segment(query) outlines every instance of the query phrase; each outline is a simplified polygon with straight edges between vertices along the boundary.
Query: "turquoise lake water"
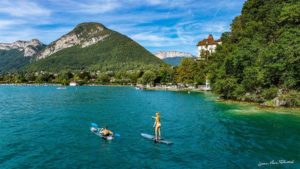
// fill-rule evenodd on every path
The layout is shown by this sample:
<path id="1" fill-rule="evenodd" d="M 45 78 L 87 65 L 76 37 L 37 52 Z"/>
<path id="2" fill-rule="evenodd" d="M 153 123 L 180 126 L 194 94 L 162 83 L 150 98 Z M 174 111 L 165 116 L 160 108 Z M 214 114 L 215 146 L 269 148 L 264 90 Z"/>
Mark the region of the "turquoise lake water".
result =
<path id="1" fill-rule="evenodd" d="M 263 112 L 263 110 L 257 110 L 252 106 L 243 106 L 235 104 L 227 104 L 215 102 L 210 94 L 178 92 L 136 90 L 130 87 L 69 87 L 65 90 L 58 90 L 54 87 L 32 87 L 0 86 L 0 169 L 22 168 L 26 169 L 31 168 L 144 168 L 268 168 L 300 168 L 300 113 Z M 153 117 L 156 111 L 160 111 L 162 120 L 162 136 L 175 144 L 172 145 L 156 144 L 141 137 L 140 132 L 153 133 Z M 103 140 L 89 131 L 90 122 L 95 122 L 102 126 L 107 126 L 115 132 L 121 134 L 121 138 L 110 141 Z M 293 161 L 293 164 L 270 164 L 273 159 L 275 163 L 280 160 Z M 269 163 L 269 166 L 258 167 L 258 163 Z"/>

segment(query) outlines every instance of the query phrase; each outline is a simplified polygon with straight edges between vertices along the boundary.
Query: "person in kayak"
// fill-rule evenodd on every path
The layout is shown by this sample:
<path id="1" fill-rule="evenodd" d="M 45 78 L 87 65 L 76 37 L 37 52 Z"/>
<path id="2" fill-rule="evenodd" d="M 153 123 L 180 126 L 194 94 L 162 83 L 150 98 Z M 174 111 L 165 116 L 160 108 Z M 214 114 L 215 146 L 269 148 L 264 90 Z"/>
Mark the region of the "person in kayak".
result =
<path id="1" fill-rule="evenodd" d="M 156 112 L 156 116 L 155 117 L 153 116 L 151 117 L 155 119 L 154 125 L 153 126 L 155 129 L 155 140 L 157 140 L 161 139 L 161 129 L 160 131 L 161 127 L 160 113 L 158 112 Z"/>
<path id="2" fill-rule="evenodd" d="M 107 129 L 107 127 L 104 128 L 103 127 L 100 131 L 100 135 L 101 134 L 104 136 L 113 136 L 113 132 Z"/>

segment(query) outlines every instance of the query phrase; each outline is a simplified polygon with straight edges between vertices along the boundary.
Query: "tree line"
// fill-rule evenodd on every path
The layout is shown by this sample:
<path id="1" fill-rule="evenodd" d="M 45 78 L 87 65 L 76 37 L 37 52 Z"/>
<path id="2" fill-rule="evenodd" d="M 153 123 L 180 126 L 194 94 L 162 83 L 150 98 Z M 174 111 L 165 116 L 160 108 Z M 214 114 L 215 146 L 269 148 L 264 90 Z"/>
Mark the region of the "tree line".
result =
<path id="1" fill-rule="evenodd" d="M 112 84 L 125 85 L 134 84 L 132 85 L 141 84 L 145 85 L 168 84 L 176 84 L 180 83 L 185 84 L 190 84 L 197 85 L 205 83 L 205 63 L 196 60 L 191 58 L 188 58 L 183 60 L 181 64 L 178 66 L 161 65 L 159 66 L 149 65 L 148 67 L 129 70 L 97 70 L 99 71 L 85 70 L 78 71 L 70 70 L 65 70 L 57 73 L 55 72 L 42 71 L 30 72 L 23 71 L 0 74 L 0 83 L 33 83 L 31 84 L 40 83 L 52 83 L 66 85 L 73 81 L 78 83 L 82 85 L 85 84 Z"/>

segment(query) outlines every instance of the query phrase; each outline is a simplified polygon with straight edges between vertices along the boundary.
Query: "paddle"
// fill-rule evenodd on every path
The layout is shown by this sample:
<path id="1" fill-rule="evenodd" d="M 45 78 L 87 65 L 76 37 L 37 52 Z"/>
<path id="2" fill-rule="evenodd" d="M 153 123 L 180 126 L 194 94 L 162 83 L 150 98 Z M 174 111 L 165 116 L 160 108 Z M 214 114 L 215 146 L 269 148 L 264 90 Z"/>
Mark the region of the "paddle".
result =
<path id="1" fill-rule="evenodd" d="M 97 128 L 99 128 L 97 124 L 95 123 L 91 123 L 91 126 Z"/>

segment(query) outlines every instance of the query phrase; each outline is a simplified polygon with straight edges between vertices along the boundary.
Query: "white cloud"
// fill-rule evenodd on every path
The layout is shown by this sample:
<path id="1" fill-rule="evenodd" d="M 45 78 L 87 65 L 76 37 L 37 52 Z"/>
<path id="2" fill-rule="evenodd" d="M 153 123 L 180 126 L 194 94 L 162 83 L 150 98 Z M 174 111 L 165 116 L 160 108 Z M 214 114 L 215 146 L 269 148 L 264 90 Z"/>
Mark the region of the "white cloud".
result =
<path id="1" fill-rule="evenodd" d="M 163 44 L 163 41 L 166 41 L 166 38 L 161 36 L 155 35 L 153 33 L 147 32 L 145 33 L 141 33 L 133 35 L 130 37 L 132 38 L 139 41 L 147 41 L 158 42 L 162 42 Z"/>
<path id="2" fill-rule="evenodd" d="M 61 28 L 53 30 L 40 30 L 32 28 L 25 28 L 21 30 L 23 31 L 18 31 L 15 29 L 13 29 L 1 31 L 2 34 L 3 32 L 3 35 L 1 35 L 1 42 L 9 43 L 14 42 L 18 40 L 30 40 L 36 38 L 40 40 L 41 36 L 42 35 L 46 35 L 48 36 L 44 36 L 42 42 L 45 43 L 53 41 L 53 40 L 57 39 L 64 34 L 65 34 L 71 30 L 73 28 L 68 27 L 64 27 L 66 28 Z M 52 38 L 55 37 L 55 39 Z"/>
<path id="3" fill-rule="evenodd" d="M 0 20 L 0 29 L 7 29 L 5 28 L 10 27 L 16 24 L 16 22 L 11 20 Z"/>
<path id="4" fill-rule="evenodd" d="M 118 8 L 119 8 L 121 4 L 116 1 L 106 0 L 104 1 L 89 3 L 85 3 L 79 4 L 78 9 L 77 11 L 80 12 L 91 14 L 100 14 L 109 12 L 113 11 Z"/>
<path id="5" fill-rule="evenodd" d="M 33 2 L 27 1 L 13 0 L 15 1 L 3 0 L 1 1 L 0 2 L 0 13 L 6 14 L 11 16 L 20 17 L 38 16 L 42 15 L 43 16 L 48 16 L 52 13 L 51 12 L 49 9 L 44 8 Z"/>
<path id="6" fill-rule="evenodd" d="M 195 55 L 196 53 L 195 43 L 191 42 L 189 44 L 185 44 L 181 39 L 177 37 L 173 38 L 164 36 L 159 32 L 144 32 L 146 33 L 141 33 L 135 34 L 131 36 L 130 37 L 144 46 L 147 46 L 149 50 L 153 51 L 151 52 L 166 51 L 179 51 L 191 53 Z"/>
<path id="7" fill-rule="evenodd" d="M 56 12 L 67 13 L 71 15 L 73 15 L 79 13 L 84 17 L 86 13 L 87 15 L 103 14 L 111 12 L 112 12 L 119 8 L 123 5 L 123 3 L 117 0 L 101 0 L 85 1 L 67 0 L 63 0 L 63 4 L 61 0 L 51 0 L 53 7 Z"/>
<path id="8" fill-rule="evenodd" d="M 173 38 L 165 36 L 160 32 L 141 32 L 143 33 L 138 33 L 130 36 L 131 38 L 145 46 L 149 46 L 157 48 L 166 47 L 175 47 L 182 44 L 181 39 L 177 38 Z"/>
<path id="9" fill-rule="evenodd" d="M 176 30 L 178 37 L 179 37 L 187 41 L 191 41 L 191 39 L 200 38 L 202 38 L 203 37 L 198 35 L 202 34 L 200 35 L 205 35 L 212 34 L 218 36 L 222 33 L 226 31 L 229 31 L 229 23 L 225 21 L 189 21 L 187 22 L 183 22 L 176 25 Z"/>

